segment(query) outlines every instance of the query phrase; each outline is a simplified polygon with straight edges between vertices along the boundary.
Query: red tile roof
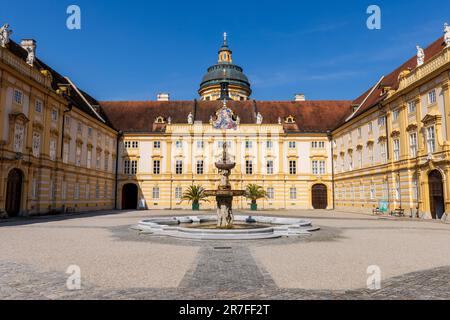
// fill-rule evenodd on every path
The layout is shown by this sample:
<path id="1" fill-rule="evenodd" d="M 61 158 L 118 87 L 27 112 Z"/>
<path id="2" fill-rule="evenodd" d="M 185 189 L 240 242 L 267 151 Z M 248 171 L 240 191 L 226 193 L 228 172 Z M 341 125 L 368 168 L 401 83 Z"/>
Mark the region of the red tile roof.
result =
<path id="1" fill-rule="evenodd" d="M 351 107 L 351 101 L 306 101 L 302 102 L 272 101 L 245 101 L 239 102 L 231 101 L 226 104 L 240 118 L 241 124 L 256 124 L 256 116 L 258 112 L 262 115 L 264 124 L 277 124 L 280 116 L 287 132 L 297 132 L 324 133 L 331 129 L 347 115 Z M 187 119 L 190 112 L 194 115 L 194 120 L 209 123 L 210 117 L 215 115 L 216 111 L 222 107 L 222 101 L 197 101 L 174 101 L 164 102 L 156 101 L 134 102 L 127 101 L 99 102 L 110 120 L 116 128 L 125 132 L 160 132 L 164 130 L 164 126 L 159 125 L 155 126 L 155 120 L 159 117 L 163 117 L 166 121 L 170 117 L 173 124 L 182 123 L 187 123 Z M 284 119 L 289 116 L 293 116 L 296 124 L 284 124 Z"/>
<path id="2" fill-rule="evenodd" d="M 380 103 L 386 96 L 386 94 L 383 94 L 383 87 L 389 87 L 395 90 L 399 88 L 399 76 L 403 71 L 408 70 L 414 70 L 417 66 L 417 58 L 415 55 L 399 67 L 389 74 L 383 78 L 381 82 L 375 89 L 371 94 L 373 86 L 362 95 L 352 102 L 355 105 L 359 105 L 363 102 L 365 103 L 360 106 L 358 111 L 352 116 L 355 117 L 362 114 L 373 107 Z M 444 41 L 443 36 L 424 49 L 425 55 L 425 63 L 427 62 L 442 51 L 444 47 Z"/>

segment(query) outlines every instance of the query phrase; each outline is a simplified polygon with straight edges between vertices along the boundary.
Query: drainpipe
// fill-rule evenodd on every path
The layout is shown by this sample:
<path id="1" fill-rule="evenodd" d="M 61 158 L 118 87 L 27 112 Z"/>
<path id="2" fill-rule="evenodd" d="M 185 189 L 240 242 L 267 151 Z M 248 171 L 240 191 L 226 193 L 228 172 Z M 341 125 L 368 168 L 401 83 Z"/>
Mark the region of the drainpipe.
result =
<path id="1" fill-rule="evenodd" d="M 115 207 L 114 205 L 115 210 L 118 210 L 118 206 L 117 202 L 118 198 L 118 176 L 119 158 L 119 145 L 120 141 L 123 136 L 123 132 L 121 131 L 119 131 L 117 136 L 116 145 L 116 157 L 115 176 L 115 197 L 114 199 L 115 203 Z"/>
<path id="2" fill-rule="evenodd" d="M 332 135 L 331 131 L 327 131 L 327 135 L 329 140 L 331 144 L 331 157 L 332 175 L 332 209 L 335 210 L 335 180 L 334 161 L 334 147 L 333 142 Z"/>

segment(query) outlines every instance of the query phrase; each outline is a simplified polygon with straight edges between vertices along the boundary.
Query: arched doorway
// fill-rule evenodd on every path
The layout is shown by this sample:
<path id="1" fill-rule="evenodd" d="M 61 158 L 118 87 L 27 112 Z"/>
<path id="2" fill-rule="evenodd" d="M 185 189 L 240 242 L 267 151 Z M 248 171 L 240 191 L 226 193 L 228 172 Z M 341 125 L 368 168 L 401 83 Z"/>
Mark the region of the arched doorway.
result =
<path id="1" fill-rule="evenodd" d="M 22 172 L 18 169 L 14 169 L 9 172 L 7 180 L 6 199 L 6 204 L 5 208 L 7 213 L 9 217 L 14 217 L 19 215 L 21 209 L 22 189 L 23 180 L 23 176 Z"/>
<path id="2" fill-rule="evenodd" d="M 138 189 L 137 185 L 133 184 L 127 184 L 123 186 L 122 193 L 122 209 L 125 210 L 135 210 L 137 209 L 138 199 Z"/>
<path id="3" fill-rule="evenodd" d="M 445 211 L 444 193 L 443 186 L 443 179 L 441 174 L 438 170 L 434 170 L 429 173 L 429 178 L 428 176 L 429 184 L 430 207 L 430 211 L 433 219 L 441 219 Z"/>
<path id="4" fill-rule="evenodd" d="M 325 185 L 321 184 L 317 184 L 312 187 L 312 204 L 314 209 L 327 209 L 328 205 L 328 193 L 327 188 Z"/>

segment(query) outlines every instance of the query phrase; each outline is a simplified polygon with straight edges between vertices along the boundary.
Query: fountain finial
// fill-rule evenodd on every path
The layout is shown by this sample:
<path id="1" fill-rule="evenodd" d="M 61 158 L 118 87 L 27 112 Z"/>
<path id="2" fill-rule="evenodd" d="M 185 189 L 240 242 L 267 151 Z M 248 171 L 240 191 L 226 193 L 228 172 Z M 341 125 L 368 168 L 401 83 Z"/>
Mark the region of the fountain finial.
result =
<path id="1" fill-rule="evenodd" d="M 227 163 L 227 145 L 226 141 L 224 141 L 222 146 L 223 150 L 222 155 L 222 159 L 223 163 Z"/>

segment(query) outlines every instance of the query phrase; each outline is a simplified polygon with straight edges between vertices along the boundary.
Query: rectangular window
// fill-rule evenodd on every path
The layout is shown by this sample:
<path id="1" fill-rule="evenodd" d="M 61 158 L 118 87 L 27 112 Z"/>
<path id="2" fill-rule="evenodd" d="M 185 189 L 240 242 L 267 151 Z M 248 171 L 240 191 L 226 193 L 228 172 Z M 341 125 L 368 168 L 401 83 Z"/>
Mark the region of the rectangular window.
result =
<path id="1" fill-rule="evenodd" d="M 51 200 L 55 200 L 56 199 L 57 189 L 56 182 L 55 180 L 51 180 L 50 185 L 49 192 L 49 196 Z"/>
<path id="2" fill-rule="evenodd" d="M 323 160 L 319 162 L 319 174 L 324 175 L 326 172 L 326 162 Z"/>
<path id="3" fill-rule="evenodd" d="M 124 174 L 129 175 L 136 175 L 137 173 L 137 160 L 125 160 L 124 163 Z"/>
<path id="4" fill-rule="evenodd" d="M 41 100 L 36 100 L 35 103 L 35 112 L 38 113 L 42 113 L 43 104 Z"/>
<path id="5" fill-rule="evenodd" d="M 88 127 L 88 136 L 91 137 L 93 136 L 93 128 L 92 127 Z"/>
<path id="6" fill-rule="evenodd" d="M 86 184 L 85 191 L 85 199 L 90 199 L 90 185 L 88 184 Z"/>
<path id="7" fill-rule="evenodd" d="M 105 171 L 109 171 L 109 155 L 107 154 L 105 154 L 104 163 L 104 169 Z"/>
<path id="8" fill-rule="evenodd" d="M 177 160 L 176 163 L 176 174 L 179 175 L 183 174 L 183 162 L 181 160 Z"/>
<path id="9" fill-rule="evenodd" d="M 436 90 L 435 89 L 431 90 L 428 94 L 428 102 L 430 105 L 436 103 L 437 99 L 436 101 Z"/>
<path id="10" fill-rule="evenodd" d="M 400 160 L 400 140 L 398 139 L 394 139 L 393 142 L 394 159 L 394 161 L 396 161 Z"/>
<path id="11" fill-rule="evenodd" d="M 178 140 L 175 144 L 177 149 L 182 149 L 183 147 L 183 142 Z"/>
<path id="12" fill-rule="evenodd" d="M 153 163 L 153 174 L 158 175 L 160 174 L 161 170 L 160 171 L 161 165 L 161 164 L 160 160 L 154 160 Z"/>
<path id="13" fill-rule="evenodd" d="M 385 141 L 381 141 L 383 142 L 380 142 L 380 150 L 382 163 L 386 163 L 387 161 L 387 146 Z"/>
<path id="14" fill-rule="evenodd" d="M 81 166 L 82 151 L 81 146 L 77 146 L 76 149 L 76 166 Z"/>
<path id="15" fill-rule="evenodd" d="M 131 163 L 130 160 L 125 160 L 124 163 L 124 174 L 129 175 L 131 172 L 130 167 Z"/>
<path id="16" fill-rule="evenodd" d="M 63 154 L 63 163 L 66 163 L 67 164 L 69 160 L 69 143 L 64 143 L 63 146 L 64 147 Z"/>
<path id="17" fill-rule="evenodd" d="M 370 144 L 368 147 L 369 161 L 371 166 L 375 165 L 374 164 L 374 155 L 373 144 Z"/>
<path id="18" fill-rule="evenodd" d="M 415 101 L 411 101 L 409 102 L 408 103 L 408 113 L 411 114 L 416 112 L 416 103 Z"/>
<path id="19" fill-rule="evenodd" d="M 23 92 L 17 89 L 14 89 L 14 96 L 13 98 L 15 103 L 21 105 L 23 104 Z"/>
<path id="20" fill-rule="evenodd" d="M 181 200 L 182 198 L 182 188 L 180 187 L 176 187 L 175 190 L 175 199 L 177 200 Z"/>
<path id="21" fill-rule="evenodd" d="M 99 170 L 100 170 L 101 166 L 101 153 L 97 152 L 96 159 L 96 169 Z"/>
<path id="22" fill-rule="evenodd" d="M 267 197 L 269 200 L 273 200 L 275 196 L 274 192 L 274 188 L 273 187 L 269 187 L 268 189 L 267 187 Z"/>
<path id="23" fill-rule="evenodd" d="M 104 187 L 104 198 L 107 199 L 109 194 L 108 186 L 105 182 Z"/>
<path id="24" fill-rule="evenodd" d="M 410 156 L 413 158 L 417 157 L 417 133 L 411 133 L 410 136 Z"/>
<path id="25" fill-rule="evenodd" d="M 197 141 L 197 149 L 202 150 L 204 149 L 204 141 Z"/>
<path id="26" fill-rule="evenodd" d="M 77 182 L 74 187 L 74 200 L 78 200 L 80 195 L 80 184 Z"/>
<path id="27" fill-rule="evenodd" d="M 289 171 L 290 175 L 296 175 L 297 173 L 297 161 L 293 160 L 290 160 L 289 163 Z"/>
<path id="28" fill-rule="evenodd" d="M 62 182 L 61 191 L 61 198 L 62 200 L 66 200 L 67 198 L 67 182 L 65 181 Z"/>
<path id="29" fill-rule="evenodd" d="M 81 135 L 82 134 L 83 126 L 81 122 L 78 122 L 77 127 L 77 133 Z"/>
<path id="30" fill-rule="evenodd" d="M 154 141 L 153 145 L 154 149 L 161 149 L 161 142 L 159 141 Z"/>
<path id="31" fill-rule="evenodd" d="M 349 171 L 352 171 L 354 167 L 353 162 L 353 158 L 352 154 L 349 154 L 349 161 L 348 165 L 349 167 Z"/>
<path id="32" fill-rule="evenodd" d="M 358 137 L 359 138 L 363 137 L 362 136 L 362 128 L 359 128 L 357 129 Z"/>
<path id="33" fill-rule="evenodd" d="M 200 175 L 204 174 L 204 161 L 202 160 L 198 160 L 197 163 L 197 174 Z"/>
<path id="34" fill-rule="evenodd" d="M 24 140 L 25 129 L 23 125 L 18 123 L 15 124 L 14 139 L 14 151 L 19 153 L 23 152 Z"/>
<path id="35" fill-rule="evenodd" d="M 435 134 L 435 130 L 434 126 L 433 126 L 426 128 L 427 132 L 427 143 L 428 153 L 432 154 L 433 153 L 436 151 Z"/>
<path id="36" fill-rule="evenodd" d="M 140 148 L 139 147 L 139 142 L 137 141 L 132 141 L 132 146 L 130 146 L 134 149 Z"/>
<path id="37" fill-rule="evenodd" d="M 397 178 L 396 182 L 395 193 L 395 200 L 400 200 L 401 195 L 400 182 Z"/>
<path id="38" fill-rule="evenodd" d="M 318 162 L 319 161 L 315 160 L 313 161 L 312 162 L 312 172 L 314 175 L 318 175 L 319 171 L 319 170 L 318 166 L 319 168 Z"/>
<path id="39" fill-rule="evenodd" d="M 375 200 L 375 186 L 372 184 L 370 187 L 370 198 L 371 200 Z"/>
<path id="40" fill-rule="evenodd" d="M 270 150 L 271 149 L 273 148 L 273 141 L 269 140 L 267 141 L 266 142 L 266 148 Z"/>
<path id="41" fill-rule="evenodd" d="M 88 169 L 90 169 L 92 165 L 92 150 L 89 150 L 88 148 L 87 155 L 87 163 L 86 165 Z"/>
<path id="42" fill-rule="evenodd" d="M 33 132 L 32 150 L 33 154 L 34 157 L 39 158 L 40 154 L 41 144 L 41 134 L 38 132 Z"/>
<path id="43" fill-rule="evenodd" d="M 57 146 L 57 140 L 55 139 L 51 139 L 50 142 L 50 150 L 49 155 L 51 160 L 54 161 L 56 160 Z"/>
<path id="44" fill-rule="evenodd" d="M 51 112 L 51 120 L 55 122 L 58 120 L 58 110 L 54 108 L 53 108 Z"/>
<path id="45" fill-rule="evenodd" d="M 152 192 L 152 197 L 154 200 L 158 200 L 160 197 L 160 188 L 158 187 L 153 187 Z"/>
<path id="46" fill-rule="evenodd" d="M 413 177 L 412 182 L 412 196 L 413 200 L 418 200 L 418 182 L 417 177 Z"/>
<path id="47" fill-rule="evenodd" d="M 138 164 L 137 160 L 133 160 L 132 162 L 131 160 L 131 173 L 132 175 L 136 175 L 137 173 L 137 164 Z"/>
<path id="48" fill-rule="evenodd" d="M 99 184 L 96 184 L 95 195 L 97 200 L 98 199 L 100 198 L 100 188 Z"/>
<path id="49" fill-rule="evenodd" d="M 267 174 L 271 175 L 274 174 L 274 164 L 273 160 L 268 160 L 266 166 L 267 170 Z"/>
<path id="50" fill-rule="evenodd" d="M 368 132 L 371 133 L 373 132 L 373 124 L 374 123 L 370 122 L 368 124 Z"/>
<path id="51" fill-rule="evenodd" d="M 399 110 L 394 110 L 392 113 L 393 120 L 394 122 L 398 121 L 400 113 L 399 114 Z"/>
<path id="52" fill-rule="evenodd" d="M 382 127 L 385 126 L 386 119 L 383 115 L 383 117 L 379 117 L 378 120 L 378 126 Z"/>
<path id="53" fill-rule="evenodd" d="M 362 150 L 358 150 L 358 164 L 360 169 L 364 168 L 363 167 L 363 157 Z"/>
<path id="54" fill-rule="evenodd" d="M 245 148 L 248 149 L 252 149 L 253 145 L 252 146 L 252 141 L 247 140 L 246 142 L 245 140 Z"/>
<path id="55" fill-rule="evenodd" d="M 321 160 L 322 161 L 314 160 L 312 162 L 312 173 L 315 175 L 321 175 L 325 174 L 326 168 L 325 161 Z"/>
<path id="56" fill-rule="evenodd" d="M 297 189 L 293 187 L 294 188 L 290 188 L 290 200 L 296 200 L 297 198 Z"/>
<path id="57" fill-rule="evenodd" d="M 33 179 L 32 182 L 32 192 L 31 197 L 36 200 L 38 197 L 39 189 L 38 191 L 39 187 L 38 181 L 37 179 Z"/>
<path id="58" fill-rule="evenodd" d="M 289 141 L 288 146 L 289 144 L 289 149 L 295 149 L 296 147 L 296 142 L 294 141 Z"/>
<path id="59" fill-rule="evenodd" d="M 253 164 L 252 160 L 246 160 L 246 174 L 249 175 L 253 174 Z"/>

